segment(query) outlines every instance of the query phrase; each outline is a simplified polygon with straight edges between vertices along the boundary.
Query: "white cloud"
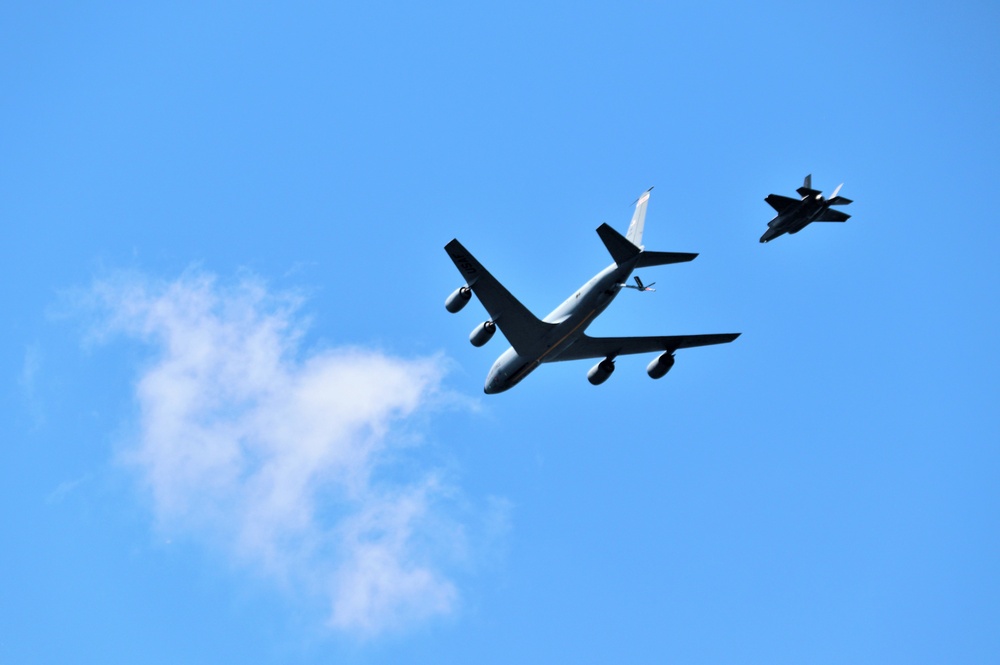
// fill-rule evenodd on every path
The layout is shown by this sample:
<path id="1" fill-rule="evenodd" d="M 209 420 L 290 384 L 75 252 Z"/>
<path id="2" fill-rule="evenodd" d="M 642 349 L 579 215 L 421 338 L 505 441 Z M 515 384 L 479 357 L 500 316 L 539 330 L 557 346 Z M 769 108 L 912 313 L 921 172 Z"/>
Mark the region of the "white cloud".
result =
<path id="1" fill-rule="evenodd" d="M 454 610 L 459 599 L 455 583 L 442 571 L 464 546 L 462 525 L 447 515 L 448 489 L 432 469 L 414 470 L 412 417 L 434 402 L 442 375 L 440 358 L 405 359 L 355 347 L 304 353 L 300 347 L 304 323 L 295 296 L 274 294 L 249 277 L 227 287 L 208 274 L 190 273 L 171 283 L 154 283 L 134 275 L 101 282 L 92 289 L 102 313 L 105 333 L 127 334 L 153 347 L 153 359 L 142 369 L 136 385 L 138 423 L 123 459 L 140 474 L 161 528 L 172 534 L 185 534 L 216 545 L 245 565 L 297 593 L 306 590 L 327 594 L 331 626 L 366 637 Z"/>
<path id="2" fill-rule="evenodd" d="M 91 480 L 91 476 L 87 474 L 78 478 L 60 483 L 53 491 L 49 493 L 45 500 L 49 504 L 56 504 L 61 502 L 69 495 Z"/>
<path id="3" fill-rule="evenodd" d="M 44 423 L 42 404 L 38 393 L 37 384 L 42 362 L 42 353 L 38 344 L 32 344 L 26 348 L 21 372 L 17 382 L 26 401 L 33 424 L 37 427 Z"/>

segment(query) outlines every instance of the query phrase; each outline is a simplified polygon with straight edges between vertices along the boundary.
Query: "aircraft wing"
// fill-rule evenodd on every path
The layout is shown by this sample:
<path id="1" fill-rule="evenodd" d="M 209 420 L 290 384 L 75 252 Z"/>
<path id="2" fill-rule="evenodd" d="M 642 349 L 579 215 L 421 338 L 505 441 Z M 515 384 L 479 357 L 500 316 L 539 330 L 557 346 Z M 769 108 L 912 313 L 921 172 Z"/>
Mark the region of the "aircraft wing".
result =
<path id="1" fill-rule="evenodd" d="M 539 343 L 552 324 L 546 323 L 538 319 L 497 280 L 475 258 L 457 239 L 453 239 L 444 248 L 474 293 L 486 309 L 490 317 L 514 348 L 520 353 Z"/>
<path id="2" fill-rule="evenodd" d="M 733 342 L 741 333 L 713 334 L 637 337 L 592 337 L 584 335 L 552 360 L 558 361 L 614 357 L 621 355 L 668 351 L 674 351 L 678 349 Z"/>
<path id="3" fill-rule="evenodd" d="M 800 203 L 800 199 L 795 199 L 776 194 L 770 194 L 764 199 L 776 212 L 781 213 L 789 207 L 796 204 Z"/>

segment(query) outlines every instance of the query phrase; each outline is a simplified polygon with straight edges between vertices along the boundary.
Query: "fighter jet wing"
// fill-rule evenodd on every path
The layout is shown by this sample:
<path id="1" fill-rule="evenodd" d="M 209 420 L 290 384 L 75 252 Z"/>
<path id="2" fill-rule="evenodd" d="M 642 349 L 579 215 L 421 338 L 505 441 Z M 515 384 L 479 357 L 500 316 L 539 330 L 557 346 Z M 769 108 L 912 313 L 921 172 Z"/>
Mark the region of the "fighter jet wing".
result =
<path id="1" fill-rule="evenodd" d="M 776 212 L 781 213 L 789 207 L 796 204 L 800 203 L 800 199 L 795 199 L 776 194 L 770 194 L 764 199 Z"/>
<path id="2" fill-rule="evenodd" d="M 850 215 L 828 207 L 821 215 L 813 221 L 828 222 L 844 222 L 851 217 Z"/>
<path id="3" fill-rule="evenodd" d="M 674 351 L 678 349 L 733 342 L 741 333 L 713 334 L 637 337 L 592 337 L 584 335 L 552 360 L 558 361 L 613 357 L 622 355 L 668 351 Z"/>
<path id="4" fill-rule="evenodd" d="M 485 307 L 490 317 L 514 348 L 521 354 L 540 342 L 549 329 L 555 325 L 539 320 L 478 262 L 475 258 L 456 238 L 446 244 L 445 249 L 465 279 L 467 284 Z"/>

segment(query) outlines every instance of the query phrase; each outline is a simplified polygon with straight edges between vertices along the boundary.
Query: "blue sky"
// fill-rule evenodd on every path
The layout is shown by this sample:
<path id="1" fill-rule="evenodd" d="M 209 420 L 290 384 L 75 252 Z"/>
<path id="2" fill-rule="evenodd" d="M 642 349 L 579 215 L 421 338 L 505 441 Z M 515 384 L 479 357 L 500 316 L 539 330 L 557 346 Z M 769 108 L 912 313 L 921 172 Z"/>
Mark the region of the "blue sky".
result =
<path id="1" fill-rule="evenodd" d="M 5 325 L 0 370 L 5 435 L 0 452 L 0 662 L 552 662 L 993 663 L 1000 652 L 1000 519 L 996 247 L 1000 88 L 997 8 L 989 3 L 540 4 L 100 3 L 11 3 L 0 10 L 0 207 Z M 624 293 L 590 330 L 596 334 L 744 333 L 732 345 L 681 352 L 669 377 L 651 382 L 642 357 L 623 358 L 608 384 L 589 386 L 586 362 L 548 365 L 507 394 L 484 396 L 482 383 L 504 340 L 474 349 L 465 337 L 485 315 L 478 303 L 449 316 L 443 299 L 462 282 L 441 247 L 456 236 L 534 312 L 543 315 L 610 261 L 594 230 L 603 221 L 625 230 L 636 195 L 654 184 L 644 239 L 649 249 L 700 252 L 694 263 L 644 270 L 656 294 Z M 763 196 L 792 193 L 807 172 L 823 191 L 843 182 L 853 218 L 759 245 L 770 212 Z"/>

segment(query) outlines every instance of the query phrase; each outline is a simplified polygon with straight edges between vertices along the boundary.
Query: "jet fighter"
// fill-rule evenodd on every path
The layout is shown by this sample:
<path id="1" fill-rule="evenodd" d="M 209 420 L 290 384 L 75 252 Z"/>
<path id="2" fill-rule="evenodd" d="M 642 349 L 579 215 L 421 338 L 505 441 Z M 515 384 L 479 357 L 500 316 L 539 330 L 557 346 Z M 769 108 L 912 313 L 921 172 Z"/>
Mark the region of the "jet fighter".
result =
<path id="1" fill-rule="evenodd" d="M 786 233 L 795 234 L 812 222 L 844 222 L 851 216 L 829 206 L 849 205 L 853 201 L 838 195 L 843 184 L 839 185 L 834 191 L 830 199 L 825 199 L 821 191 L 812 189 L 811 175 L 806 175 L 803 186 L 796 190 L 802 199 L 796 199 L 775 194 L 768 195 L 765 200 L 778 213 L 768 224 L 768 229 L 760 238 L 760 243 L 766 243 Z"/>

